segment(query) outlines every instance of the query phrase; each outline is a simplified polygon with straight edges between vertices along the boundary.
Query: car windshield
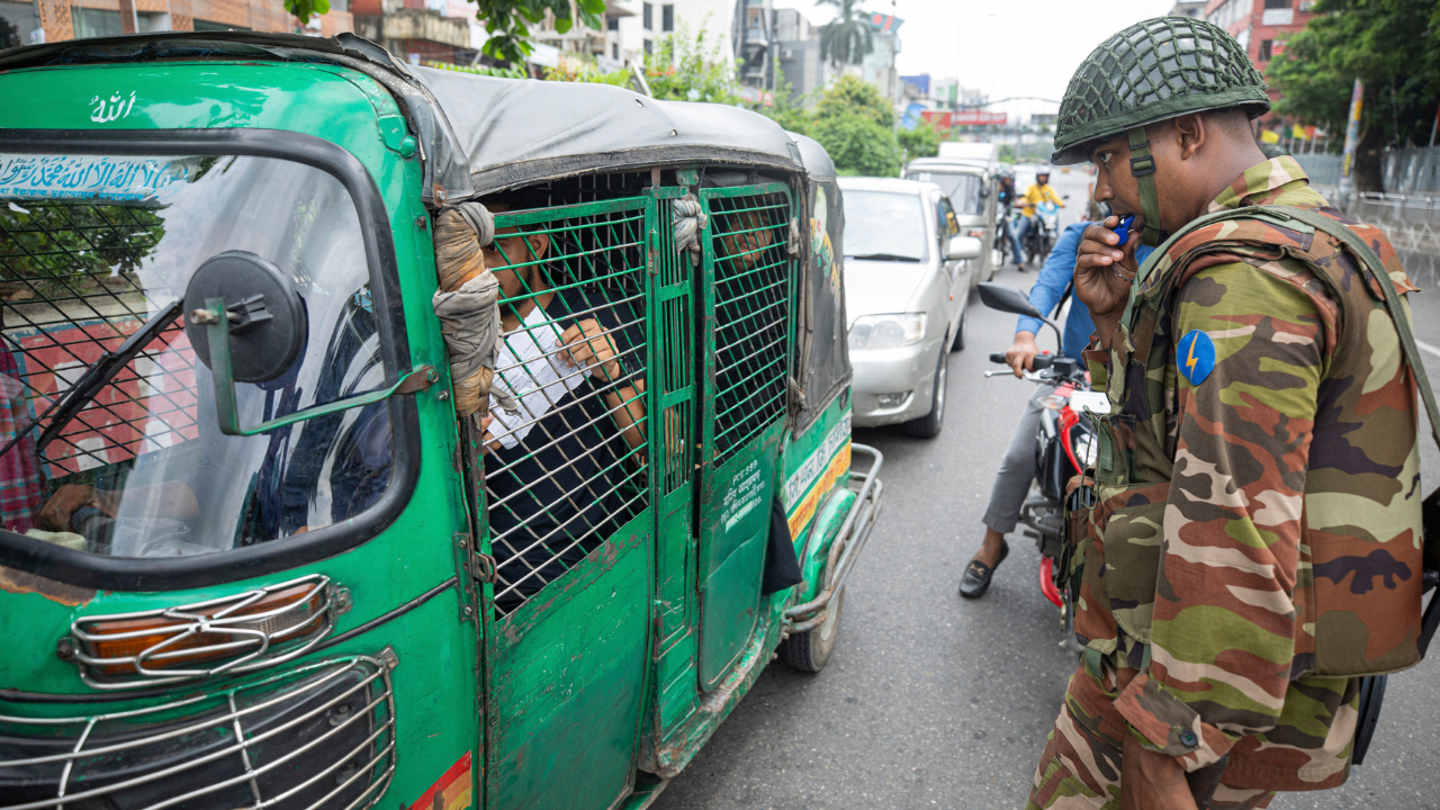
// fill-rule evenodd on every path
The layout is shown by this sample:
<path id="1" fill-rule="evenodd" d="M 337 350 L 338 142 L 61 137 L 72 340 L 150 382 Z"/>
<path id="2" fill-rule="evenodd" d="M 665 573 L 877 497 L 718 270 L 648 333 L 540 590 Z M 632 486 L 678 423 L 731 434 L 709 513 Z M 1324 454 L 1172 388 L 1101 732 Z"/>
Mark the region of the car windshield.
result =
<path id="1" fill-rule="evenodd" d="M 930 170 L 908 173 L 906 178 L 932 182 L 940 186 L 949 198 L 957 214 L 964 215 L 984 214 L 985 201 L 980 195 L 982 180 L 980 175 L 968 173 L 939 171 Z"/>
<path id="2" fill-rule="evenodd" d="M 240 424 L 244 427 L 380 387 L 385 378 L 364 242 L 355 205 L 338 179 L 318 169 L 275 158 L 158 156 L 148 157 L 0 154 L 0 478 L 4 529 L 78 550 L 121 557 L 168 557 L 201 554 L 281 539 L 350 519 L 378 501 L 390 481 L 393 450 L 388 408 L 382 402 L 249 437 L 224 435 L 219 431 L 212 375 L 186 336 L 179 302 L 196 267 L 222 251 L 247 251 L 276 265 L 301 294 L 308 323 L 306 343 L 292 368 L 270 383 L 235 385 Z M 128 341 L 134 352 L 118 360 L 112 355 Z"/>
<path id="3" fill-rule="evenodd" d="M 899 261 L 924 261 L 927 257 L 927 238 L 921 197 L 916 194 L 908 193 L 854 190 L 846 189 L 843 194 L 846 256 L 851 258 Z"/>

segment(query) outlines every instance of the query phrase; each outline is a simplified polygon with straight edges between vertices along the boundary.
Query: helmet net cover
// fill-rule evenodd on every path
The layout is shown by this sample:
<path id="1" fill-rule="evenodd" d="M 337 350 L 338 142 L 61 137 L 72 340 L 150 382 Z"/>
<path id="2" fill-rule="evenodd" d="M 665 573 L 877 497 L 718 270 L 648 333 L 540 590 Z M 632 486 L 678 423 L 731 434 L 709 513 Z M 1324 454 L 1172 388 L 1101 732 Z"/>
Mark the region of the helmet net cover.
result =
<path id="1" fill-rule="evenodd" d="M 1161 17 L 1139 22 L 1113 35 L 1090 54 L 1073 75 L 1059 109 L 1052 163 L 1062 166 L 1088 160 L 1087 145 L 1112 138 L 1134 128 L 1195 112 L 1243 106 L 1252 119 L 1271 109 L 1264 79 L 1235 38 L 1212 22 L 1188 17 Z"/>

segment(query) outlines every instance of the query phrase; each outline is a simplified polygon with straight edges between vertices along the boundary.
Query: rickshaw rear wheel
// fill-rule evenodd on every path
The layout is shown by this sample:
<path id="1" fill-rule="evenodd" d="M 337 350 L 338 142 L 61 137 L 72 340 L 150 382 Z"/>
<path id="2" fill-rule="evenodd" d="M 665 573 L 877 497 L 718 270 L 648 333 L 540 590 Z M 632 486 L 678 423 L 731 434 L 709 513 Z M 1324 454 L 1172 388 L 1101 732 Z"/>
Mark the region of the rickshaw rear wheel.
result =
<path id="1" fill-rule="evenodd" d="M 826 619 L 818 626 L 810 630 L 790 636 L 780 643 L 777 651 L 779 656 L 789 666 L 801 672 L 818 673 L 825 667 L 835 647 L 844 600 L 845 590 L 843 585 L 831 601 Z"/>

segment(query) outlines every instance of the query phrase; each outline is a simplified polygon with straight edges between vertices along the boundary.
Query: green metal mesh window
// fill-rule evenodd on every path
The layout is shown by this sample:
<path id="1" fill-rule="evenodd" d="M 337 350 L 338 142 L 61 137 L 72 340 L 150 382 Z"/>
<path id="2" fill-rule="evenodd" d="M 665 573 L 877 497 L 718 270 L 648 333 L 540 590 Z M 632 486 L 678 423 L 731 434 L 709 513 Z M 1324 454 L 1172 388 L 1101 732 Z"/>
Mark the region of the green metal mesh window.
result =
<path id="1" fill-rule="evenodd" d="M 792 259 L 790 249 L 791 200 L 782 186 L 771 185 L 762 193 L 743 193 L 746 189 L 706 191 L 713 257 L 715 326 L 714 461 L 717 467 L 786 412 L 786 381 L 788 365 L 790 287 Z"/>
<path id="2" fill-rule="evenodd" d="M 497 564 L 496 607 L 505 615 L 583 559 L 648 505 L 645 396 L 647 353 L 645 281 L 648 197 L 596 202 L 498 214 L 496 240 L 485 258 L 501 283 L 502 338 L 492 391 L 511 395 L 518 407 L 507 411 L 493 401 L 485 426 L 484 476 L 493 554 Z"/>
<path id="3" fill-rule="evenodd" d="M 64 203 L 35 200 L 0 208 L 0 320 L 4 333 L 4 377 L 18 382 L 18 390 L 5 392 L 5 400 L 20 408 L 27 417 L 11 430 L 46 412 L 104 354 L 117 348 L 149 318 L 182 291 L 145 288 L 136 272 L 166 234 L 162 219 L 148 208 L 109 204 Z M 60 435 L 38 450 L 48 478 L 133 459 L 147 447 L 164 446 L 196 437 L 193 353 L 171 349 L 188 346 L 176 311 L 169 313 L 169 324 L 61 429 Z"/>

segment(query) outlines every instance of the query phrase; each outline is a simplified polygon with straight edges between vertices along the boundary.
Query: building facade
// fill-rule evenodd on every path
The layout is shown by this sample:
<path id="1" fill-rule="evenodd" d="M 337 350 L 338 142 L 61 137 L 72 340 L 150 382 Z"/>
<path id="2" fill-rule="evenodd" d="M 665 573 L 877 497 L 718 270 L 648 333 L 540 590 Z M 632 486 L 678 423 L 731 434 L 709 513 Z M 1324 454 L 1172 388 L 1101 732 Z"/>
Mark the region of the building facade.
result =
<path id="1" fill-rule="evenodd" d="M 776 9 L 774 13 L 775 61 L 785 82 L 789 85 L 790 99 L 797 102 L 823 88 L 832 77 L 830 67 L 820 55 L 819 29 L 795 9 Z"/>
<path id="2" fill-rule="evenodd" d="M 334 0 L 330 11 L 303 26 L 285 8 L 283 0 L 35 0 L 28 2 L 0 1 L 0 18 L 6 25 L 0 32 L 20 41 L 12 44 L 31 44 L 89 37 L 168 31 L 251 30 L 255 31 L 305 33 L 327 36 L 354 29 L 345 0 Z"/>
<path id="3" fill-rule="evenodd" d="M 1315 0 L 1207 0 L 1203 18 L 1220 26 L 1236 37 L 1246 51 L 1255 67 L 1264 73 L 1272 59 L 1284 53 L 1286 40 L 1296 32 L 1303 29 L 1314 16 L 1312 9 Z M 1272 89 L 1269 94 L 1273 103 L 1279 97 L 1279 93 Z M 1269 115 L 1261 120 L 1262 127 L 1271 123 Z"/>
<path id="4" fill-rule="evenodd" d="M 1166 16 L 1179 16 L 1195 18 L 1202 17 L 1208 4 L 1208 0 L 1179 0 L 1172 7 Z"/>

